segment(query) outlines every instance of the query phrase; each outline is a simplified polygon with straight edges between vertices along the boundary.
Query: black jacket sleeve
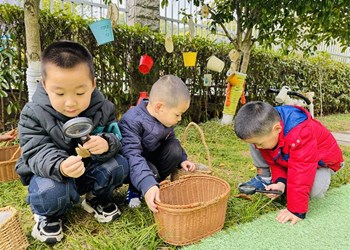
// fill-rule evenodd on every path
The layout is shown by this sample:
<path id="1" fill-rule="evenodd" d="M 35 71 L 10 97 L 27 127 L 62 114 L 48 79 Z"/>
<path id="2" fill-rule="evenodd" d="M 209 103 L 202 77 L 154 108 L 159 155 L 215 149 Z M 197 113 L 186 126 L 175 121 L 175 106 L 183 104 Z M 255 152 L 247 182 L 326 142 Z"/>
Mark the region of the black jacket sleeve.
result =
<path id="1" fill-rule="evenodd" d="M 121 143 L 113 133 L 102 133 L 98 135 L 105 139 L 108 143 L 109 147 L 109 150 L 106 152 L 100 155 L 92 155 L 92 159 L 95 160 L 104 162 L 108 160 L 121 151 L 122 147 Z"/>

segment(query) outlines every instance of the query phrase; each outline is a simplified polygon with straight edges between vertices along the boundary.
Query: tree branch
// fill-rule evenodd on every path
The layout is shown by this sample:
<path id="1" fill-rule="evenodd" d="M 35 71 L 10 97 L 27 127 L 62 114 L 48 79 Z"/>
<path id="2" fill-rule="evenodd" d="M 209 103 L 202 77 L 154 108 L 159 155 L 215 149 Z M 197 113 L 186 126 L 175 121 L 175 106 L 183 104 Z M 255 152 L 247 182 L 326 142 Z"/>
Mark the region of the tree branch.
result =
<path id="1" fill-rule="evenodd" d="M 226 27 L 225 27 L 223 23 L 218 23 L 223 30 L 226 36 L 230 41 L 230 42 L 234 44 L 236 42 L 234 38 L 232 36 L 228 31 Z M 213 9 L 209 6 L 208 7 L 209 13 L 214 16 L 216 15 L 216 14 Z"/>

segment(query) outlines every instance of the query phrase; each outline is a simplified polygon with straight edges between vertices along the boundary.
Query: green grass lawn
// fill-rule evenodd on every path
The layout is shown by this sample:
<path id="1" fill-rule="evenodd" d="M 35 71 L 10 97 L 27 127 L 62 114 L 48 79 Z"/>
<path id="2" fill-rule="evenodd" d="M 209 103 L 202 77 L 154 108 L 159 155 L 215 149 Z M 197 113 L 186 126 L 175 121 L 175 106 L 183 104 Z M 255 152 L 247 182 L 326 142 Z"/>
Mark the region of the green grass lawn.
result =
<path id="1" fill-rule="evenodd" d="M 64 227 L 65 237 L 63 241 L 53 246 L 49 246 L 32 239 L 30 235 L 34 223 L 29 205 L 24 201 L 28 190 L 18 181 L 0 183 L 0 207 L 11 205 L 20 211 L 21 219 L 24 229 L 30 243 L 29 249 L 151 249 L 165 248 L 174 249 L 176 248 L 163 242 L 157 235 L 157 230 L 151 213 L 143 201 L 142 208 L 132 210 L 122 203 L 126 194 L 126 186 L 116 191 L 115 196 L 120 205 L 122 216 L 114 222 L 107 224 L 100 224 L 89 214 L 82 210 L 79 206 L 75 206 L 64 218 Z M 212 168 L 214 175 L 226 180 L 231 185 L 231 194 L 229 200 L 224 230 L 228 228 L 234 228 L 240 224 L 251 221 L 263 214 L 280 208 L 284 206 L 283 202 L 278 200 L 272 201 L 263 195 L 259 194 L 251 196 L 252 200 L 247 200 L 233 197 L 238 193 L 237 187 L 238 183 L 248 180 L 255 175 L 255 169 L 250 158 L 248 145 L 238 140 L 231 126 L 221 126 L 216 120 L 200 125 L 205 135 L 212 161 Z M 191 159 L 197 162 L 207 163 L 206 152 L 197 131 L 193 128 L 189 133 L 183 145 Z M 350 130 L 350 115 L 333 115 L 319 118 L 331 131 Z M 337 187 L 350 182 L 350 170 L 347 166 L 332 178 L 331 188 Z M 350 147 L 342 147 L 346 163 L 350 161 Z M 184 126 L 178 126 L 175 131 L 180 139 L 184 130 Z"/>

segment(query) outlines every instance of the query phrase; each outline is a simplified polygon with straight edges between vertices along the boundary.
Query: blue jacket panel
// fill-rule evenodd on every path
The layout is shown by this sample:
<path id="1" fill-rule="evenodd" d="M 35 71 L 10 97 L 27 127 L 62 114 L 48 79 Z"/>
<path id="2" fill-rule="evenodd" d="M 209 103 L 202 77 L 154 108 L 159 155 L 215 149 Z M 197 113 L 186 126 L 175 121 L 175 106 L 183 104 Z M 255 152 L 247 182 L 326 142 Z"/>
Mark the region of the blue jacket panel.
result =
<path id="1" fill-rule="evenodd" d="M 293 106 L 283 105 L 285 106 L 278 106 L 274 108 L 278 111 L 284 124 L 284 136 L 286 136 L 290 131 L 290 130 L 304 121 L 308 118 L 307 114 L 302 110 Z"/>
<path id="2" fill-rule="evenodd" d="M 119 123 L 120 130 L 123 138 L 122 141 L 122 150 L 123 154 L 128 160 L 130 167 L 130 179 L 133 185 L 144 194 L 153 186 L 158 185 L 158 183 L 155 179 L 153 173 L 147 163 L 147 157 L 161 145 L 165 140 L 175 138 L 174 131 L 172 127 L 169 128 L 160 123 L 157 119 L 150 115 L 146 108 L 147 101 L 142 101 L 139 105 L 128 110 L 122 117 Z M 187 155 L 183 149 L 183 161 L 187 159 Z"/>

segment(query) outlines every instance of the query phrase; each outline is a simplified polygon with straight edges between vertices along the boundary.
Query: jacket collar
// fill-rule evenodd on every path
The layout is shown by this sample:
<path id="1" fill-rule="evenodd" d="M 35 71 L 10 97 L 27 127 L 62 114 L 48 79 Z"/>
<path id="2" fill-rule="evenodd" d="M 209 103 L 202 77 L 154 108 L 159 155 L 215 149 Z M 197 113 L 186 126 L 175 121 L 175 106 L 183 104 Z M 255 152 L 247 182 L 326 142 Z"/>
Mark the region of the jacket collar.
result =
<path id="1" fill-rule="evenodd" d="M 286 135 L 295 127 L 306 120 L 310 117 L 311 117 L 309 113 L 303 108 L 297 106 L 293 106 L 285 105 L 283 106 L 274 107 L 279 113 L 283 122 L 284 126 L 283 132 L 284 136 L 288 136 Z"/>

